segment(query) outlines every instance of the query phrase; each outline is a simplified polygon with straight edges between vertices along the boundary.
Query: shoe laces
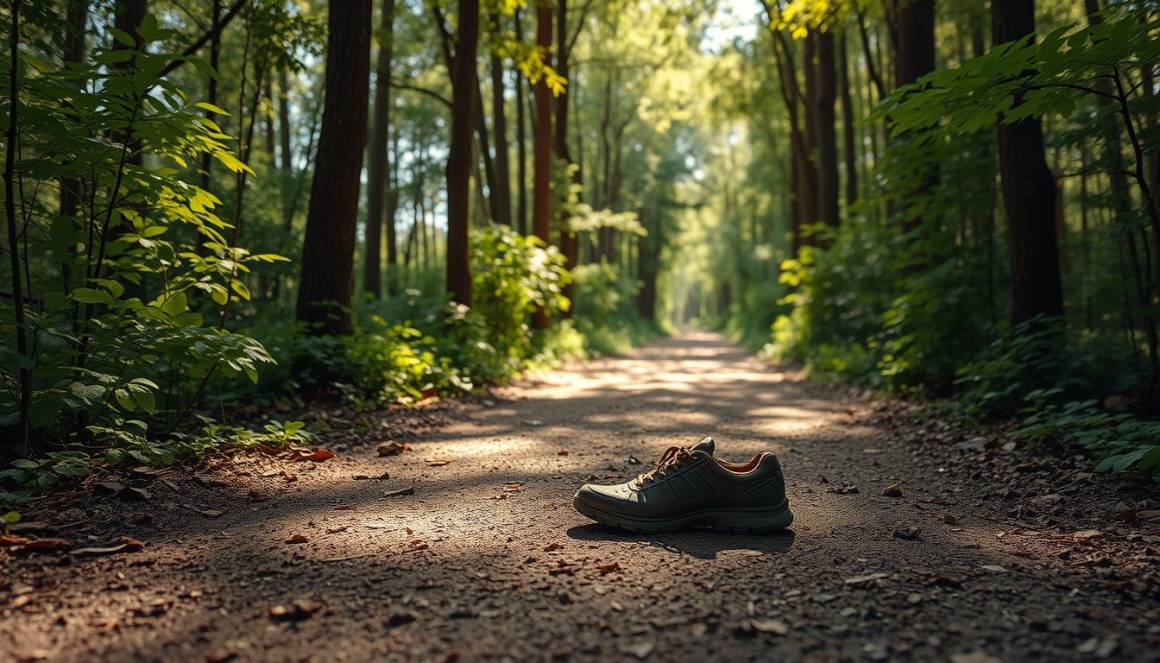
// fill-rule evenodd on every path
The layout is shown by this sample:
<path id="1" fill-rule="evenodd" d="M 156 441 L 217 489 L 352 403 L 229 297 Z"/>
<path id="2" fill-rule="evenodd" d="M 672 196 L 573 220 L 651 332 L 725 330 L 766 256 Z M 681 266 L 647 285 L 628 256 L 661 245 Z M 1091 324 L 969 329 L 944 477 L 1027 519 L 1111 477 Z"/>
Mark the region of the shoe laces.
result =
<path id="1" fill-rule="evenodd" d="M 683 462 L 692 457 L 692 455 L 688 448 L 677 446 L 671 446 L 663 454 L 655 467 L 648 471 L 637 476 L 637 482 L 641 484 L 655 480 L 666 475 L 669 469 L 674 469 L 680 466 Z"/>

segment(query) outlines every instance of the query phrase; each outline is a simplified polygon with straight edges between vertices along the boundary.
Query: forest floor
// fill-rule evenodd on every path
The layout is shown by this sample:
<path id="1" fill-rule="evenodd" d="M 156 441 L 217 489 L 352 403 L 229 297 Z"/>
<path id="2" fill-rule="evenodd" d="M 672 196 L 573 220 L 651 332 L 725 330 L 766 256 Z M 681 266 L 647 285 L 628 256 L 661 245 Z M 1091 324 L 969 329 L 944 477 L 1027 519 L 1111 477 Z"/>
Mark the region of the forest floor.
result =
<path id="1" fill-rule="evenodd" d="M 916 419 L 905 405 L 805 380 L 785 367 L 767 365 L 716 335 L 697 332 L 666 339 L 626 356 L 581 363 L 479 396 L 373 416 L 370 434 L 330 437 L 337 456 L 318 463 L 256 453 L 131 480 L 148 491 L 139 502 L 89 491 L 59 498 L 26 517 L 45 522 L 43 536 L 67 537 L 93 548 L 127 535 L 144 543 L 144 549 L 22 556 L 0 551 L 0 660 L 107 661 L 578 660 L 950 660 L 959 663 L 1037 660 L 1158 660 L 1160 653 L 1160 521 L 1155 487 L 1092 475 L 1089 460 L 1031 455 L 993 434 L 959 430 L 945 422 Z M 791 531 L 773 537 L 696 532 L 650 536 L 622 534 L 591 524 L 571 508 L 572 493 L 587 478 L 619 480 L 643 471 L 671 444 L 692 442 L 712 434 L 723 457 L 737 459 L 768 449 L 781 456 L 796 519 Z M 392 440 L 410 447 L 382 458 L 375 446 Z"/>

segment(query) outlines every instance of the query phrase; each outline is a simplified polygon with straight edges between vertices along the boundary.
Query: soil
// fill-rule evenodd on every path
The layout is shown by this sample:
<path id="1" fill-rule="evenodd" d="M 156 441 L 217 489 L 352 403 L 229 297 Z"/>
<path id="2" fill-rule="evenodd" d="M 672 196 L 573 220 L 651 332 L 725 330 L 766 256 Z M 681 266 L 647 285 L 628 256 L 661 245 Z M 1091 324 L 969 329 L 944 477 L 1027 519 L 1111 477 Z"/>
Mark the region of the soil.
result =
<path id="1" fill-rule="evenodd" d="M 67 538 L 74 546 L 101 548 L 129 536 L 143 544 L 112 551 L 28 554 L 0 547 L 0 660 L 88 661 L 803 660 L 1025 661 L 1160 660 L 1160 525 L 1156 486 L 1091 473 L 1091 460 L 1013 446 L 1001 432 L 980 434 L 914 415 L 909 406 L 806 380 L 789 368 L 767 365 L 716 335 L 697 332 L 666 339 L 632 353 L 572 366 L 473 398 L 438 402 L 415 411 L 333 416 L 325 447 L 338 455 L 318 462 L 255 453 L 123 480 L 147 492 L 61 494 L 24 516 L 44 524 L 27 536 Z M 591 524 L 571 508 L 572 493 L 584 480 L 620 481 L 646 470 L 668 445 L 694 443 L 704 434 L 715 437 L 720 456 L 740 461 L 763 449 L 780 454 L 796 521 L 784 535 L 760 536 L 696 532 L 650 536 L 624 534 Z M 400 453 L 380 457 L 375 446 L 393 441 Z"/>

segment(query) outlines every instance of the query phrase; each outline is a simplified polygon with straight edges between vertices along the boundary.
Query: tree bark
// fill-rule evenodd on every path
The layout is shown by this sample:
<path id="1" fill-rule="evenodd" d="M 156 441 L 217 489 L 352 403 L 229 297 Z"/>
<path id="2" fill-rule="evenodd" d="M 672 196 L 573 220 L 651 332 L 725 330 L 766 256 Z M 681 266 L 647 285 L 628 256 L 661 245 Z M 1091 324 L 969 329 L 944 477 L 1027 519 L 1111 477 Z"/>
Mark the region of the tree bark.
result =
<path id="1" fill-rule="evenodd" d="M 550 244 L 551 184 L 552 156 L 552 94 L 545 80 L 542 76 L 535 86 L 535 110 L 533 174 L 533 233 L 546 244 Z M 537 35 L 536 44 L 546 59 L 552 46 L 553 26 L 553 8 L 544 0 L 540 0 L 536 10 L 537 22 Z M 548 326 L 547 316 L 540 310 L 533 317 L 534 326 L 542 330 Z"/>
<path id="2" fill-rule="evenodd" d="M 208 77 L 207 86 L 207 102 L 216 106 L 219 105 L 218 92 L 218 75 L 220 59 L 221 41 L 221 32 L 219 28 L 222 14 L 222 0 L 214 0 L 212 12 L 211 27 L 212 36 L 210 42 L 209 64 L 214 74 Z M 201 162 L 201 171 L 199 175 L 199 185 L 201 189 L 211 193 L 213 181 L 212 174 L 215 160 L 212 154 L 207 152 L 202 155 Z M 216 122 L 222 120 L 215 113 L 206 110 L 205 117 Z M 204 244 L 199 241 L 198 252 L 209 253 L 209 249 L 204 248 Z"/>
<path id="3" fill-rule="evenodd" d="M 88 20 L 89 8 L 88 0 L 67 0 L 66 29 L 64 44 L 64 59 L 66 63 L 81 63 L 85 60 L 86 50 L 86 28 Z M 61 179 L 60 190 L 59 210 L 61 217 L 69 220 L 73 228 L 78 227 L 76 218 L 81 209 L 81 203 L 84 193 L 84 181 L 80 178 L 70 177 Z M 66 292 L 72 290 L 72 275 L 67 259 L 62 266 L 62 275 Z"/>
<path id="4" fill-rule="evenodd" d="M 840 224 L 840 187 L 838 170 L 837 141 L 835 126 L 835 105 L 837 90 L 834 35 L 832 31 L 819 32 L 815 34 L 817 53 L 817 82 L 816 113 L 818 124 L 818 177 L 819 217 L 822 223 L 832 228 Z"/>
<path id="5" fill-rule="evenodd" d="M 892 26 L 895 43 L 894 63 L 895 83 L 897 87 L 913 83 L 923 76 L 933 71 L 935 66 L 935 38 L 934 33 L 935 13 L 934 0 L 909 0 L 896 7 Z M 908 193 L 912 195 L 922 195 L 930 191 L 937 183 L 939 175 L 937 166 L 927 166 L 917 189 Z M 922 217 L 908 212 L 903 222 L 903 229 L 912 230 L 921 226 L 923 222 Z"/>
<path id="6" fill-rule="evenodd" d="M 570 166 L 573 162 L 568 143 L 569 101 L 572 81 L 570 80 L 567 19 L 567 0 L 557 0 L 557 48 L 556 71 L 570 83 L 565 91 L 556 98 L 556 122 L 554 139 L 556 157 Z M 560 248 L 565 260 L 566 269 L 571 270 L 576 267 L 578 252 L 578 238 L 565 223 L 561 222 L 559 241 Z M 573 282 L 569 282 L 562 287 L 562 293 L 570 302 L 574 300 L 575 291 Z M 564 314 L 565 318 L 572 318 L 572 306 Z M 575 183 L 576 174 L 570 176 Z"/>
<path id="7" fill-rule="evenodd" d="M 840 95 L 843 131 L 843 158 L 845 174 L 845 198 L 847 215 L 858 199 L 858 182 L 855 131 L 855 114 L 851 89 L 850 71 L 846 35 L 843 33 L 838 44 L 838 54 L 841 83 Z"/>
<path id="8" fill-rule="evenodd" d="M 495 147 L 495 180 L 492 195 L 495 199 L 495 222 L 510 226 L 512 222 L 508 133 L 505 106 L 505 72 L 503 59 L 494 48 L 491 54 L 491 67 L 493 128 Z M 500 14 L 492 12 L 491 18 L 494 33 L 498 35 L 502 34 L 502 20 Z"/>
<path id="9" fill-rule="evenodd" d="M 469 240 L 470 210 L 470 179 L 472 167 L 472 150 L 473 121 L 476 115 L 478 78 L 476 65 L 479 29 L 479 0 L 458 0 L 458 21 L 455 58 L 452 70 L 452 114 L 450 152 L 445 172 L 446 177 L 448 212 L 446 284 L 453 301 L 470 307 L 472 301 Z"/>
<path id="10" fill-rule="evenodd" d="M 353 291 L 353 255 L 357 223 L 361 171 L 367 131 L 372 10 L 371 0 L 330 0 L 329 7 L 324 106 L 303 249 L 297 303 L 297 320 L 307 324 L 312 333 L 345 334 L 352 331 L 351 306 Z"/>
<path id="11" fill-rule="evenodd" d="M 383 220 L 389 184 L 389 141 L 391 104 L 390 81 L 393 51 L 393 23 L 396 0 L 383 0 L 380 11 L 379 47 L 377 57 L 375 98 L 369 143 L 367 214 L 365 237 L 366 256 L 364 261 L 363 290 L 377 300 L 382 298 L 382 268 L 381 264 Z"/>
<path id="12" fill-rule="evenodd" d="M 803 42 L 804 98 L 804 144 L 805 160 L 802 166 L 804 178 L 802 184 L 810 190 L 801 209 L 804 224 L 814 224 L 821 220 L 821 199 L 819 195 L 819 160 L 820 133 L 822 120 L 819 116 L 819 79 L 817 58 L 818 52 L 818 31 L 812 29 Z M 807 243 L 813 243 L 812 239 Z"/>
<path id="13" fill-rule="evenodd" d="M 28 350 L 23 283 L 20 264 L 19 230 L 17 226 L 15 164 L 18 156 L 16 150 L 18 140 L 19 114 L 19 25 L 21 0 L 13 0 L 10 4 L 8 94 L 10 105 L 8 117 L 3 176 L 4 182 L 6 225 L 12 281 L 16 350 L 22 361 L 18 369 L 19 383 L 17 434 L 9 452 L 16 456 L 25 457 L 30 454 L 31 446 L 32 365 Z"/>
<path id="14" fill-rule="evenodd" d="M 1062 316 L 1064 308 L 1055 222 L 1055 180 L 1046 163 L 1041 123 L 1038 118 L 1028 118 L 1009 125 L 1001 122 L 997 128 L 997 148 L 1002 190 L 1011 244 L 1013 287 L 1012 321 L 1016 323 L 1025 322 L 1037 316 Z M 995 45 L 1024 39 L 1035 39 L 1034 0 L 1005 0 L 992 3 L 992 34 Z"/>
<path id="15" fill-rule="evenodd" d="M 517 112 L 517 127 L 516 131 L 517 149 L 517 207 L 518 229 L 521 235 L 528 235 L 527 192 L 527 174 L 526 117 L 527 97 L 524 87 L 524 77 L 519 70 L 515 68 L 515 100 Z M 522 15 L 518 7 L 514 13 L 515 34 L 517 42 L 523 43 Z"/>

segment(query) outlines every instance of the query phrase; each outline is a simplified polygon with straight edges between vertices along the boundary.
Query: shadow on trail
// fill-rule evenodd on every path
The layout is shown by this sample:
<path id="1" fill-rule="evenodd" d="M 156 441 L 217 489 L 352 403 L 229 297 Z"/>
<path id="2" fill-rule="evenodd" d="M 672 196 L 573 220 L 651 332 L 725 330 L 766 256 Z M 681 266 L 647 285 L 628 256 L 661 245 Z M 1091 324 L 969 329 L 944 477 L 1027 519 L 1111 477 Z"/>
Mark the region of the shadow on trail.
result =
<path id="1" fill-rule="evenodd" d="M 570 528 L 566 533 L 569 538 L 579 541 L 609 543 L 644 543 L 667 551 L 690 556 L 705 560 L 715 560 L 720 553 L 730 551 L 746 551 L 755 556 L 772 556 L 787 553 L 792 548 L 796 535 L 792 530 L 770 535 L 753 535 L 721 533 L 708 530 L 696 530 L 688 532 L 649 535 L 625 532 L 597 524 L 587 524 Z"/>

